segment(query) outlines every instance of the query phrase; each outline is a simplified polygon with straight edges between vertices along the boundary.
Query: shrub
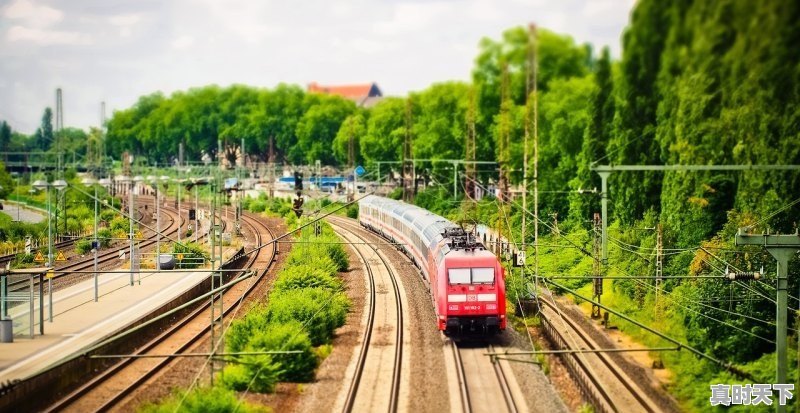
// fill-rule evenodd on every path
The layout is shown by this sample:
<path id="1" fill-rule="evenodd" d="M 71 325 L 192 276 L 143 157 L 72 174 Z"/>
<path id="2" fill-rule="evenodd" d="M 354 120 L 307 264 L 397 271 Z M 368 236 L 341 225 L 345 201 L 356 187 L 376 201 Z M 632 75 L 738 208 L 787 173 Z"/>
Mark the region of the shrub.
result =
<path id="1" fill-rule="evenodd" d="M 98 230 L 98 239 L 100 243 L 101 248 L 106 248 L 110 246 L 113 235 L 112 231 L 108 228 L 102 228 Z"/>
<path id="2" fill-rule="evenodd" d="M 260 331 L 265 331 L 267 324 L 267 314 L 266 307 L 262 305 L 254 307 L 248 312 L 244 318 L 233 321 L 226 335 L 226 347 L 229 352 L 239 352 L 243 351 L 251 337 L 255 335 Z"/>
<path id="3" fill-rule="evenodd" d="M 339 291 L 342 287 L 342 282 L 332 273 L 313 264 L 301 264 L 294 266 L 286 267 L 280 274 L 273 288 L 273 292 L 278 292 L 292 289 L 311 288 L 319 288 L 331 292 Z"/>
<path id="4" fill-rule="evenodd" d="M 182 244 L 174 243 L 172 251 L 175 254 L 183 254 L 183 259 L 178 261 L 176 256 L 176 261 L 180 268 L 193 268 L 202 265 L 204 261 L 209 259 L 209 254 L 199 245 L 193 242 L 187 242 Z"/>
<path id="5" fill-rule="evenodd" d="M 92 247 L 92 241 L 88 239 L 83 238 L 75 242 L 75 251 L 79 254 L 85 254 L 91 251 Z"/>
<path id="6" fill-rule="evenodd" d="M 109 229 L 113 232 L 119 231 L 123 231 L 127 233 L 129 230 L 129 219 L 119 216 L 115 216 L 109 223 Z"/>
<path id="7" fill-rule="evenodd" d="M 354 219 L 358 217 L 358 212 L 359 210 L 357 202 L 347 207 L 347 211 L 346 214 L 348 218 L 352 218 Z"/>
<path id="8" fill-rule="evenodd" d="M 301 288 L 282 291 L 271 295 L 271 301 L 267 311 L 268 322 L 285 323 L 294 320 L 302 322 L 314 346 L 329 343 L 335 329 L 344 324 L 349 305 L 347 297 L 342 292 L 331 293 L 323 289 L 317 288 Z"/>
<path id="9" fill-rule="evenodd" d="M 233 364 L 228 366 L 223 370 L 221 379 L 224 386 L 233 390 L 242 391 L 247 390 L 260 393 L 272 393 L 281 373 L 279 364 L 274 361 L 272 355 L 249 355 L 238 358 L 239 364 Z"/>
<path id="10" fill-rule="evenodd" d="M 172 413 L 176 412 L 189 413 L 199 412 L 218 413 L 230 412 L 253 413 L 261 412 L 266 413 L 272 411 L 267 408 L 253 405 L 249 403 L 239 401 L 235 393 L 223 387 L 197 387 L 190 391 L 179 391 L 174 393 L 170 397 L 158 404 L 147 404 L 140 410 L 145 413 Z"/>
<path id="11" fill-rule="evenodd" d="M 110 222 L 116 218 L 119 217 L 119 213 L 113 210 L 109 209 L 104 209 L 100 211 L 100 220 L 108 222 Z"/>
<path id="12" fill-rule="evenodd" d="M 280 366 L 280 373 L 278 377 L 279 381 L 306 382 L 311 381 L 314 377 L 314 371 L 318 364 L 318 360 L 312 350 L 311 341 L 302 326 L 297 320 L 280 324 L 269 324 L 265 330 L 253 336 L 247 346 L 248 351 L 301 351 L 301 353 L 291 354 L 277 354 L 271 355 L 273 360 Z"/>

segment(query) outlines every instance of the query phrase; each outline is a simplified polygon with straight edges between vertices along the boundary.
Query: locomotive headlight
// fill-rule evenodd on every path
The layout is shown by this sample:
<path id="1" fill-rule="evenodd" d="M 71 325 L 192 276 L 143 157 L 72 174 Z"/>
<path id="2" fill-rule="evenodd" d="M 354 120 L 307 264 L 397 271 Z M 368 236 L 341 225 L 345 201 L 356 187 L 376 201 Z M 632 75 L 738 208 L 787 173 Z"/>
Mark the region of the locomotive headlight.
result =
<path id="1" fill-rule="evenodd" d="M 459 308 L 457 304 L 449 304 L 448 306 L 448 310 L 453 311 L 458 311 Z"/>

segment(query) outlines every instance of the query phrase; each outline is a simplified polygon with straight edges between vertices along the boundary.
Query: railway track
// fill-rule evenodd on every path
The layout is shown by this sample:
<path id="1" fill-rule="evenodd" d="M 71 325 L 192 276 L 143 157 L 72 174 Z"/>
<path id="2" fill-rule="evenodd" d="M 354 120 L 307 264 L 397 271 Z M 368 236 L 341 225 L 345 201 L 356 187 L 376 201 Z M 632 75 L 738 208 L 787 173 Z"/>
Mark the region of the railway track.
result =
<path id="1" fill-rule="evenodd" d="M 52 280 L 54 291 L 84 280 L 90 276 L 89 272 L 93 271 L 94 267 L 94 255 L 87 255 L 84 259 L 64 265 L 58 267 L 54 269 L 54 276 Z M 127 251 L 128 245 L 120 245 L 115 248 L 108 249 L 98 253 L 97 258 L 98 269 L 106 269 L 119 262 L 119 251 Z M 174 236 L 184 223 L 177 220 L 178 212 L 167 208 L 165 212 L 170 221 L 169 225 L 161 232 L 167 237 Z M 139 241 L 139 247 L 141 251 L 156 246 L 156 235 L 153 231 L 146 239 Z M 8 288 L 12 292 L 27 288 L 28 280 L 16 280 L 9 283 Z M 33 286 L 38 289 L 38 279 Z"/>
<path id="2" fill-rule="evenodd" d="M 519 390 L 509 377 L 508 366 L 504 366 L 505 362 L 498 360 L 492 360 L 485 354 L 497 351 L 494 345 L 486 342 L 460 344 L 448 339 L 455 365 L 462 411 L 466 413 L 479 412 L 491 412 L 496 413 L 504 409 L 510 413 L 514 413 L 527 411 L 527 407 Z"/>
<path id="3" fill-rule="evenodd" d="M 109 369 L 100 374 L 48 408 L 47 411 L 107 411 L 124 406 L 132 395 L 167 366 L 176 361 L 166 357 L 144 358 L 124 358 Z M 209 334 L 211 328 L 209 321 L 211 316 L 209 306 L 200 306 L 144 345 L 138 348 L 133 355 L 139 356 L 186 353 Z M 223 296 L 224 311 L 222 317 L 231 316 L 231 312 L 239 308 L 239 303 L 253 292 L 265 277 L 275 261 L 277 243 L 272 243 L 271 247 L 263 248 L 251 254 L 244 268 L 257 268 L 258 272 L 250 282 L 244 281 L 232 286 Z M 255 217 L 244 214 L 241 221 L 254 233 L 256 245 L 263 245 L 267 238 L 274 239 L 273 231 Z"/>
<path id="4" fill-rule="evenodd" d="M 356 243 L 353 248 L 361 261 L 367 274 L 369 295 L 366 327 L 362 338 L 354 373 L 349 385 L 343 409 L 344 412 L 360 411 L 398 411 L 400 397 L 401 371 L 403 359 L 403 301 L 397 276 L 386 258 L 376 247 L 369 245 L 370 241 L 359 233 L 364 231 L 360 226 L 352 224 L 341 218 L 329 217 L 329 221 L 337 231 L 345 240 Z M 392 380 L 384 380 L 390 374 Z"/>
<path id="5" fill-rule="evenodd" d="M 663 411 L 659 404 L 650 399 L 634 380 L 630 378 L 608 353 L 599 352 L 562 354 L 562 359 L 580 386 L 583 393 L 591 402 L 598 412 L 659 412 Z M 573 350 L 597 350 L 601 348 L 590 336 L 587 332 L 566 313 L 556 308 L 554 303 L 545 298 L 538 301 L 543 304 L 540 312 L 545 332 L 558 348 Z"/>

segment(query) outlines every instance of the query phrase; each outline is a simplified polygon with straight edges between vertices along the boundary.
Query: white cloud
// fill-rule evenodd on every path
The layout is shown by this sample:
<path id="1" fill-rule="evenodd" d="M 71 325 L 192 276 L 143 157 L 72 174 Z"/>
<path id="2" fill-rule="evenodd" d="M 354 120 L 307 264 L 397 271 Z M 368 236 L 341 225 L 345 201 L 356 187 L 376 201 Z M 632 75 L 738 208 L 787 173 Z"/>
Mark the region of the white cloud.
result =
<path id="1" fill-rule="evenodd" d="M 436 19 L 451 13 L 453 5 L 450 3 L 438 2 L 428 2 L 424 3 L 400 3 L 395 5 L 393 11 L 391 20 L 380 21 L 375 24 L 375 32 L 384 35 L 396 35 L 416 31 L 420 31 L 429 28 Z"/>
<path id="2" fill-rule="evenodd" d="M 29 0 L 16 0 L 7 7 L 3 14 L 6 18 L 13 19 L 24 20 L 25 25 L 40 28 L 47 27 L 62 20 L 63 18 L 63 12 L 57 9 L 48 6 L 38 5 Z"/>
<path id="3" fill-rule="evenodd" d="M 21 26 L 13 26 L 8 31 L 6 37 L 9 42 L 30 42 L 35 44 L 44 46 L 49 45 L 86 45 L 91 44 L 91 38 L 87 35 L 76 32 L 52 30 L 47 30 L 36 28 L 29 28 Z"/>
<path id="4" fill-rule="evenodd" d="M 172 44 L 171 44 L 173 48 L 178 49 L 186 49 L 190 47 L 194 44 L 194 37 L 187 35 L 183 35 L 173 40 Z"/>
<path id="5" fill-rule="evenodd" d="M 107 101 L 109 110 L 128 108 L 142 95 L 160 90 L 166 93 L 202 85 L 240 83 L 269 88 L 281 82 L 304 85 L 314 80 L 330 84 L 376 81 L 385 93 L 401 95 L 446 80 L 469 80 L 481 37 L 499 38 L 506 29 L 533 21 L 540 27 L 571 35 L 577 41 L 611 45 L 612 55 L 619 56 L 619 37 L 631 11 L 631 0 L 307 0 L 296 2 L 276 0 L 181 0 L 159 1 L 123 0 L 66 1 L 48 0 L 0 0 L 0 80 L 8 82 L 0 95 L 0 120 L 7 120 L 22 133 L 33 133 L 45 106 L 52 106 L 55 88 L 61 87 L 65 90 L 66 125 L 78 127 L 96 126 L 98 101 Z M 70 47 L 46 47 L 50 45 L 74 45 Z"/>
<path id="6" fill-rule="evenodd" d="M 109 20 L 113 25 L 118 26 L 132 26 L 138 24 L 142 20 L 142 16 L 139 14 L 123 14 L 121 15 L 115 15 L 110 17 Z"/>

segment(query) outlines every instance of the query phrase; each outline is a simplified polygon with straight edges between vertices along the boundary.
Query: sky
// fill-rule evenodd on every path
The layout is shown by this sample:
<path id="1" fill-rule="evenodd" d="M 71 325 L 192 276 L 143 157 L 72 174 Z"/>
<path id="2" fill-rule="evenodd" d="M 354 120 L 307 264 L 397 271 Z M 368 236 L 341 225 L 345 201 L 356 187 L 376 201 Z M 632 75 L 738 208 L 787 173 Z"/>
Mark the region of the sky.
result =
<path id="1" fill-rule="evenodd" d="M 572 36 L 578 43 L 590 42 L 596 50 L 609 45 L 613 57 L 620 57 L 620 39 L 635 0 L 177 0 L 0 0 L 0 120 L 6 120 L 15 131 L 30 134 L 39 126 L 45 106 L 55 109 L 56 88 L 62 88 L 64 126 L 83 128 L 100 125 L 101 102 L 106 102 L 106 116 L 134 105 L 138 97 L 158 91 L 166 93 L 212 84 L 223 86 L 238 84 L 270 88 L 282 82 L 304 86 L 312 82 L 330 85 L 377 82 L 385 95 L 401 96 L 445 80 L 469 80 L 481 37 L 499 38 L 504 30 L 533 22 L 542 27 Z"/>

